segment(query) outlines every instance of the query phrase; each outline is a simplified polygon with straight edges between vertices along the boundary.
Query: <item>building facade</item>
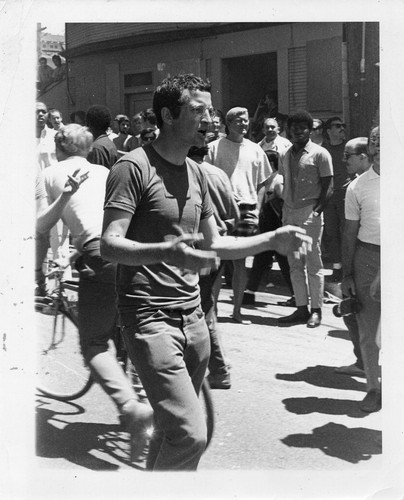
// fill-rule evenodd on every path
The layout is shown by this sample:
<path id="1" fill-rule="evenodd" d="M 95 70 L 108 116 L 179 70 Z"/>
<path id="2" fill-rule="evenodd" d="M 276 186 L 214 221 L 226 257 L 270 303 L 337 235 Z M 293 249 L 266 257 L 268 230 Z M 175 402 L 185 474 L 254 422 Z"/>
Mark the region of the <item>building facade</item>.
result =
<path id="1" fill-rule="evenodd" d="M 278 111 L 283 114 L 289 114 L 299 109 L 307 109 L 313 116 L 325 119 L 334 115 L 341 116 L 349 124 L 351 136 L 364 134 L 378 110 L 379 93 L 378 85 L 379 39 L 377 23 L 302 23 L 66 23 L 66 50 L 62 53 L 66 58 L 68 66 L 68 79 L 67 83 L 69 111 L 86 110 L 91 104 L 106 104 L 114 115 L 122 112 L 129 115 L 151 106 L 154 88 L 167 76 L 182 72 L 192 72 L 211 79 L 213 105 L 225 113 L 233 106 L 245 106 L 252 117 L 260 100 L 267 91 L 275 92 L 278 97 Z"/>

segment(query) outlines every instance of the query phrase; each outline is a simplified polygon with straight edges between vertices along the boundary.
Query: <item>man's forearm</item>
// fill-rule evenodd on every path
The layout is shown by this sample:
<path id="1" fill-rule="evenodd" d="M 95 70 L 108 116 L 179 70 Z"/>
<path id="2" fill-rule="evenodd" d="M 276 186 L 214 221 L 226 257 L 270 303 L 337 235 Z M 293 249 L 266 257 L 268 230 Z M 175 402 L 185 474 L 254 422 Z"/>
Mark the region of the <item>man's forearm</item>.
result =
<path id="1" fill-rule="evenodd" d="M 353 264 L 355 252 L 357 238 L 359 226 L 359 221 L 346 220 L 344 230 L 342 244 L 342 263 L 343 275 L 344 277 L 353 275 Z"/>
<path id="2" fill-rule="evenodd" d="M 236 260 L 244 258 L 248 256 L 255 255 L 264 251 L 274 250 L 274 244 L 275 232 L 267 232 L 255 236 L 245 237 L 223 236 L 219 238 L 212 244 L 211 249 L 217 252 L 219 257 L 224 260 Z"/>
<path id="3" fill-rule="evenodd" d="M 142 243 L 133 241 L 118 235 L 109 234 L 111 235 L 101 237 L 101 256 L 109 261 L 130 266 L 153 265 L 169 259 L 169 245 L 167 242 L 155 243 Z"/>
<path id="4" fill-rule="evenodd" d="M 63 213 L 63 211 L 71 197 L 69 193 L 64 192 L 50 205 L 39 213 L 37 217 L 36 227 L 36 231 L 41 234 L 47 233 L 59 220 Z"/>

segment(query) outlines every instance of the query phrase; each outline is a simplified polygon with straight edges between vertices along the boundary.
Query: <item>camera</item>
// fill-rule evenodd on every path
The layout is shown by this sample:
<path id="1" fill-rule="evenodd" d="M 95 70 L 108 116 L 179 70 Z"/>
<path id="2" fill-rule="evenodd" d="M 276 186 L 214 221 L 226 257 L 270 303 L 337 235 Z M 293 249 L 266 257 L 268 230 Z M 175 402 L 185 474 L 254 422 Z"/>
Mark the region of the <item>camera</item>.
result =
<path id="1" fill-rule="evenodd" d="M 349 297 L 344 299 L 338 304 L 333 307 L 333 314 L 337 317 L 347 316 L 349 315 L 356 314 L 361 310 L 361 305 L 359 301 L 356 297 Z"/>

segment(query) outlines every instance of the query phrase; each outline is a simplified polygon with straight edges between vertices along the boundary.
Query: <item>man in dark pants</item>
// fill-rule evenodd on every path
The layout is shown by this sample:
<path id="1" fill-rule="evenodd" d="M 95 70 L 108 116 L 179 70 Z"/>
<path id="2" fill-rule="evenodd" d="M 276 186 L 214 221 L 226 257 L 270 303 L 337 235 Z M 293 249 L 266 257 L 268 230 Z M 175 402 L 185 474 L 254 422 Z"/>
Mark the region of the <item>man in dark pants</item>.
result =
<path id="1" fill-rule="evenodd" d="M 325 129 L 329 140 L 321 145 L 331 154 L 333 169 L 333 192 L 324 210 L 324 239 L 326 240 L 329 257 L 333 266 L 333 273 L 331 277 L 327 277 L 326 281 L 336 282 L 340 283 L 342 279 L 342 270 L 341 257 L 343 228 L 345 219 L 344 212 L 344 203 L 347 183 L 349 179 L 343 159 L 343 155 L 345 146 L 345 125 L 339 117 L 335 116 L 327 120 L 325 124 Z"/>
<path id="2" fill-rule="evenodd" d="M 115 287 L 116 265 L 101 258 L 100 253 L 100 240 L 102 224 L 102 207 L 108 171 L 102 166 L 88 163 L 86 157 L 94 140 L 87 128 L 76 124 L 71 124 L 60 129 L 55 136 L 56 152 L 59 163 L 46 169 L 42 174 L 43 190 L 38 201 L 38 215 L 37 230 L 43 237 L 37 240 L 37 253 L 43 260 L 47 247 L 47 234 L 60 217 L 71 232 L 73 244 L 78 255 L 76 266 L 79 272 L 78 313 L 81 350 L 94 378 L 111 398 L 115 404 L 127 429 L 131 434 L 131 458 L 136 463 L 141 457 L 147 441 L 147 427 L 151 426 L 152 412 L 149 406 L 140 403 L 135 392 L 113 353 L 109 349 L 109 341 L 114 333 L 117 314 Z M 66 178 L 74 185 L 71 191 L 66 184 Z"/>
<path id="3" fill-rule="evenodd" d="M 211 389 L 231 389 L 230 368 L 226 360 L 221 340 L 220 333 L 217 328 L 217 298 L 213 290 L 216 280 L 220 278 L 223 271 L 223 262 L 219 268 L 208 274 L 200 275 L 199 282 L 202 309 L 205 315 L 210 337 L 210 345 L 211 351 L 208 366 L 209 370 L 208 381 Z M 219 234 L 223 236 L 233 231 L 239 218 L 238 207 L 232 192 L 232 188 L 228 176 L 220 169 L 202 160 L 208 151 L 208 146 L 200 148 L 192 147 L 187 155 L 202 166 L 207 178 L 209 193 Z"/>
<path id="4" fill-rule="evenodd" d="M 192 74 L 187 74 L 166 78 L 154 92 L 153 107 L 161 133 L 154 142 L 130 152 L 117 162 L 111 170 L 107 181 L 101 253 L 104 258 L 119 263 L 117 283 L 118 302 L 125 341 L 129 355 L 137 370 L 154 411 L 155 427 L 148 458 L 148 468 L 154 470 L 195 470 L 206 447 L 207 433 L 206 424 L 198 396 L 205 375 L 210 353 L 208 328 L 200 304 L 198 273 L 208 273 L 217 266 L 218 257 L 229 260 L 239 259 L 270 249 L 283 253 L 305 253 L 311 241 L 299 227 L 283 227 L 274 232 L 240 239 L 228 236 L 220 237 L 211 206 L 206 177 L 202 167 L 186 157 L 191 146 L 203 147 L 213 113 L 209 83 Z M 192 245 L 198 241 L 198 250 Z"/>
<path id="5" fill-rule="evenodd" d="M 283 203 L 282 196 L 283 185 L 280 177 L 278 173 L 278 162 L 279 154 L 275 151 L 265 151 L 273 171 L 268 180 L 265 186 L 265 191 L 264 200 L 260 209 L 258 226 L 261 233 L 268 231 L 272 231 L 282 226 L 282 207 Z M 295 302 L 293 288 L 290 277 L 290 270 L 287 257 L 273 252 L 263 252 L 255 256 L 243 300 L 243 305 L 254 305 L 255 301 L 255 293 L 258 289 L 260 283 L 266 268 L 272 268 L 273 257 L 275 257 L 279 265 L 283 277 L 290 291 L 292 297 L 284 302 L 279 302 L 280 305 L 295 306 Z"/>

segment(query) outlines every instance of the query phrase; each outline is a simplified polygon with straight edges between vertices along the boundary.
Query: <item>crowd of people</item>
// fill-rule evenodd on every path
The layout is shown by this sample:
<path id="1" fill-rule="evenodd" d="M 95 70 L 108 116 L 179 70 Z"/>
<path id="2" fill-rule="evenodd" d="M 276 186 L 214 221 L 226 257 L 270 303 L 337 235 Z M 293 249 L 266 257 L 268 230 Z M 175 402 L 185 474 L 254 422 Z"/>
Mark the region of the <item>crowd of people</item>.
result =
<path id="1" fill-rule="evenodd" d="M 380 164 L 379 126 L 371 128 L 369 137 L 346 139 L 344 122 L 336 115 L 325 122 L 302 110 L 286 117 L 278 113 L 274 95 L 268 92 L 251 120 L 247 108 L 235 106 L 224 115 L 212 106 L 209 82 L 191 74 L 169 77 L 154 91 L 153 106 L 131 117 L 120 113 L 113 119 L 106 105 L 94 105 L 70 115 L 70 124 L 63 125 L 60 111 L 47 109 L 44 103 L 37 102 L 38 172 L 36 194 L 38 211 L 36 271 L 37 293 L 47 293 L 42 266 L 50 244 L 55 261 L 67 268 L 74 260 L 79 274 L 79 330 L 83 354 L 95 378 L 114 401 L 131 434 L 132 457 L 135 461 L 146 444 L 146 429 L 153 417 L 155 430 L 149 446 L 147 467 L 151 470 L 195 470 L 206 445 L 206 424 L 197 398 L 205 375 L 213 389 L 231 388 L 230 370 L 217 329 L 217 302 L 225 264 L 232 263 L 233 321 L 246 325 L 250 324 L 242 315 L 242 305 L 253 305 L 261 278 L 276 258 L 291 296 L 282 305 L 296 309 L 278 321 L 284 325 L 306 324 L 309 329 L 321 325 L 324 295 L 323 232 L 333 272 L 329 280 L 341 284 L 343 295 L 357 298 L 362 306 L 357 314 L 344 317 L 353 344 L 356 361 L 352 365 L 335 368 L 338 374 L 367 377 L 367 393 L 359 408 L 367 413 L 381 408 L 381 387 L 378 359 L 380 344 L 380 209 L 379 202 Z M 140 402 L 107 346 L 116 314 L 116 300 L 126 348 L 144 386 L 152 409 Z M 250 274 L 246 266 L 246 256 L 255 256 Z M 73 244 L 75 251 L 72 255 L 65 242 Z"/>

